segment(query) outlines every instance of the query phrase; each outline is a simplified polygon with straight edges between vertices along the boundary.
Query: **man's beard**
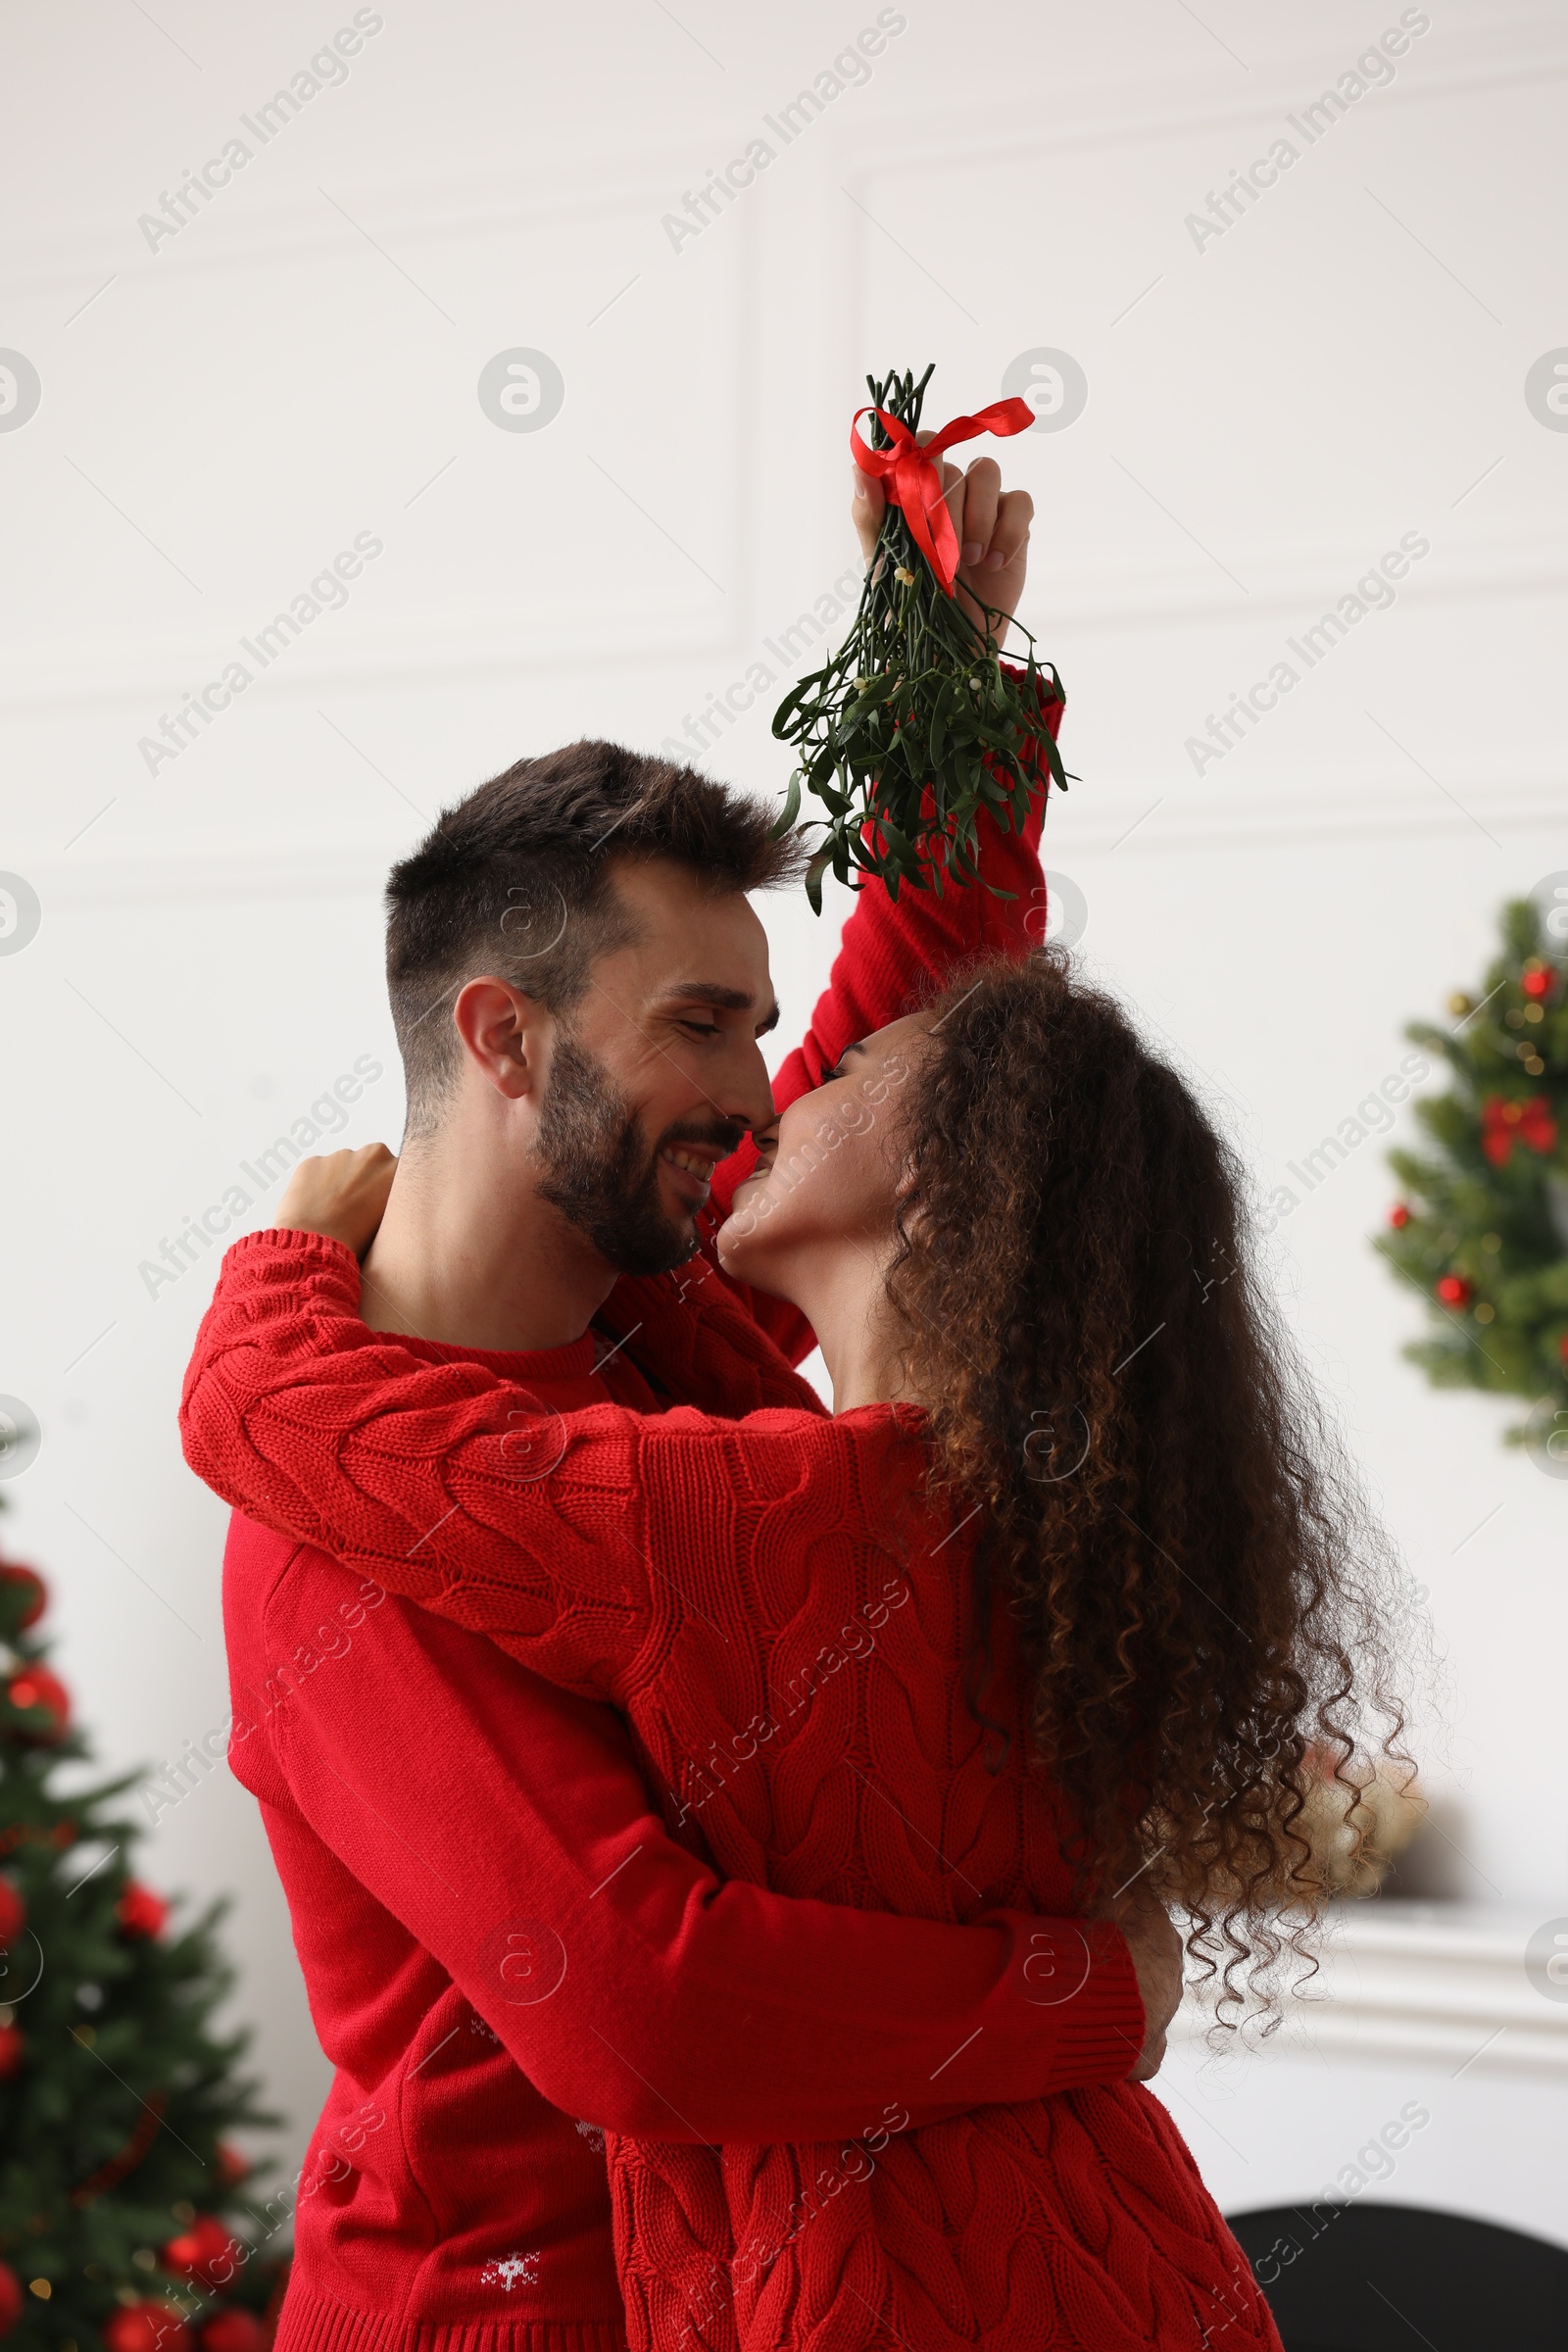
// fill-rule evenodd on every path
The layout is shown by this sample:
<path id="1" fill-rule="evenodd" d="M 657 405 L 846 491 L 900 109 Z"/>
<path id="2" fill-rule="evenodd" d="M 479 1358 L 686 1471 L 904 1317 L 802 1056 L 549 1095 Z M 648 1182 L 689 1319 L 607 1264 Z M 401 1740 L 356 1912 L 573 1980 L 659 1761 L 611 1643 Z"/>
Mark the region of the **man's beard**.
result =
<path id="1" fill-rule="evenodd" d="M 663 1146 L 709 1144 L 727 1154 L 738 1147 L 744 1132 L 730 1121 L 675 1122 L 651 1149 L 642 1135 L 636 1112 L 598 1060 L 565 1034 L 558 1034 L 540 1114 L 537 1151 L 544 1169 L 540 1192 L 620 1272 L 643 1277 L 665 1272 L 683 1263 L 698 1248 L 692 1224 L 670 1218 L 662 1201 L 659 1152 Z"/>

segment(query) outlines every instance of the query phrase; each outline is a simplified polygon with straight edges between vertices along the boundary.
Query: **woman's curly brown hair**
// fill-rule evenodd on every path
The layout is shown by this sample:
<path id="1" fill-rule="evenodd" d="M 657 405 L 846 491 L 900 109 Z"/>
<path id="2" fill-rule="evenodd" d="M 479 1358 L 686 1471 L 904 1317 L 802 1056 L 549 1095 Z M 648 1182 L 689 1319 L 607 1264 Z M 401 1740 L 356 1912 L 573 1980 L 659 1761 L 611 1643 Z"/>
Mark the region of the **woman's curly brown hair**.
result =
<path id="1" fill-rule="evenodd" d="M 1241 1167 L 1184 1081 L 1141 1040 L 1123 1010 L 1051 948 L 968 968 L 946 992 L 900 1116 L 906 1177 L 888 1291 L 904 1321 L 906 1371 L 930 1409 L 935 1482 L 987 1506 L 976 1563 L 969 1686 L 972 1712 L 992 1671 L 983 1637 L 997 1581 L 1009 1593 L 1033 1689 L 1034 1742 L 1076 1816 L 1075 1857 L 1085 1897 L 1106 1895 L 1141 1870 L 1188 1914 L 1188 1949 L 1231 2004 L 1244 1967 L 1266 2015 L 1276 2011 L 1273 1964 L 1295 1950 L 1324 1891 L 1298 1823 L 1309 1792 L 1331 1763 L 1349 1804 L 1371 1755 L 1400 1739 L 1404 1717 L 1390 1691 L 1389 1549 L 1251 1265 Z"/>

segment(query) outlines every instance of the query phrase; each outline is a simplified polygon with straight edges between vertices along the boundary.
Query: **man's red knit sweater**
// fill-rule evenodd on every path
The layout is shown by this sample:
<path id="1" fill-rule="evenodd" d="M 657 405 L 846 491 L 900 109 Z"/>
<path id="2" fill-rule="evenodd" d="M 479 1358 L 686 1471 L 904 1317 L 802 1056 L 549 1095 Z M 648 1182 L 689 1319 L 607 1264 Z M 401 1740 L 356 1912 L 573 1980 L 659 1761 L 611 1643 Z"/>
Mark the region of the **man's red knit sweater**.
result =
<path id="1" fill-rule="evenodd" d="M 601 2132 L 699 2141 L 859 2137 L 906 2107 L 915 2123 L 989 2102 L 1123 2078 L 1143 2037 L 1142 2010 L 1125 1945 L 1108 1927 L 1091 1931 L 1092 1976 L 1069 2014 L 1034 2001 L 1043 1919 L 992 1910 L 964 1928 L 788 1898 L 712 1872 L 698 1810 L 654 1812 L 630 1741 L 612 1710 L 551 1687 L 477 1636 L 437 1620 L 321 1550 L 235 1514 L 225 1561 L 224 1599 L 234 1708 L 231 1764 L 258 1797 L 285 1889 L 318 2034 L 338 2072 L 298 2183 L 295 2261 L 278 2352 L 420 2344 L 432 2352 L 616 2352 L 624 2340 Z M 646 1413 L 684 1398 L 724 1414 L 808 1399 L 751 1325 L 731 1315 L 721 1344 L 692 1307 L 693 1279 L 723 1286 L 704 1260 L 659 1285 L 618 1285 L 597 1331 L 570 1348 L 524 1355 L 406 1343 L 424 1364 L 477 1364 L 564 1411 L 612 1399 Z M 775 1082 L 780 1104 L 817 1083 L 851 1042 L 898 1014 L 912 991 L 975 949 L 1015 947 L 1044 926 L 1038 813 L 1019 837 L 982 822 L 982 869 L 1011 896 L 863 893 L 807 1037 Z M 811 1336 L 790 1309 L 760 1300 L 761 1315 L 797 1357 Z M 571 1951 L 566 1980 L 553 1982 L 545 1928 Z M 750 1152 L 718 1172 L 719 1214 Z"/>
<path id="2" fill-rule="evenodd" d="M 564 1415 L 477 1361 L 433 1364 L 359 1321 L 359 1269 L 350 1250 L 311 1235 L 253 1236 L 228 1252 L 186 1386 L 187 1455 L 219 1493 L 455 1625 L 479 1633 L 564 1690 L 624 1712 L 650 1784 L 702 1822 L 721 1869 L 781 1893 L 956 1923 L 1000 1903 L 1057 1916 L 1035 1930 L 1032 1995 L 1069 2043 L 1113 2036 L 1087 1927 L 1075 1927 L 1057 1807 L 1029 1751 L 1027 1692 L 1004 1594 L 994 1611 L 995 1677 L 983 1704 L 1010 1738 L 995 1776 L 963 1698 L 971 1517 L 927 1496 L 922 1414 L 878 1404 L 831 1418 L 812 1395 L 737 1419 L 599 1405 Z M 701 2146 L 685 2084 L 666 2092 L 683 2121 L 607 2142 L 619 2275 L 634 2352 L 956 2352 L 959 2346 L 1131 2352 L 1150 2343 L 1195 2352 L 1223 2330 L 1235 2350 L 1279 2342 L 1249 2271 L 1160 2102 L 1107 2069 L 1095 2087 L 1068 2088 L 923 2123 L 907 2107 L 949 2075 L 956 2044 L 911 2069 L 902 2100 L 848 2133 Z M 492 1923 L 481 1950 L 492 2001 L 520 1954 L 524 1996 L 542 2014 L 570 1991 L 575 1949 L 563 1916 L 542 1909 L 511 1931 Z M 696 1317 L 715 1346 L 752 1327 L 717 1282 L 699 1295 Z M 517 2255 L 541 2284 L 545 2250 Z"/>

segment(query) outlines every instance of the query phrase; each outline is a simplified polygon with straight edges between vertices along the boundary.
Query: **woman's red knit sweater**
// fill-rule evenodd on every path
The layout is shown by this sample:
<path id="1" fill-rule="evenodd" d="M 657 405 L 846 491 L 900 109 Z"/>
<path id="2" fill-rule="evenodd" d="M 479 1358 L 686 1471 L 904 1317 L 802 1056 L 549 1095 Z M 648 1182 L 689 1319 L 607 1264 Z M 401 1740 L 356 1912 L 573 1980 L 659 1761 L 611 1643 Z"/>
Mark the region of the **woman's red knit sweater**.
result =
<path id="1" fill-rule="evenodd" d="M 724 1421 L 682 1407 L 655 1418 L 609 1404 L 562 1416 L 479 1362 L 433 1364 L 358 1321 L 359 1268 L 337 1244 L 273 1232 L 230 1250 L 188 1376 L 183 1420 L 192 1466 L 240 1508 L 495 1643 L 564 1690 L 612 1702 L 627 1717 L 651 1786 L 668 1791 L 672 1819 L 695 1813 L 723 1871 L 794 1895 L 956 1923 L 998 1904 L 1062 1915 L 1072 1903 L 1050 1790 L 1029 1767 L 1023 1680 L 1001 1606 L 988 1709 L 1012 1733 L 1003 1770 L 992 1778 L 961 1690 L 969 1559 L 964 1526 L 925 1496 L 921 1416 L 886 1405 L 830 1417 L 806 1403 Z M 715 2147 L 609 2136 L 616 2251 L 631 2343 L 645 2352 L 1078 2347 L 1083 2350 L 1279 2344 L 1250 2273 L 1165 2110 L 1146 2090 L 1121 2082 L 915 2125 L 886 2113 L 857 2142 Z M 1033 1973 L 1041 2007 L 1070 2008 L 1092 1973 L 1082 1933 L 1043 1935 Z M 541 1998 L 570 1963 L 546 1932 L 493 1956 Z M 704 1315 L 745 1320 L 720 1284 L 705 1285 Z"/>

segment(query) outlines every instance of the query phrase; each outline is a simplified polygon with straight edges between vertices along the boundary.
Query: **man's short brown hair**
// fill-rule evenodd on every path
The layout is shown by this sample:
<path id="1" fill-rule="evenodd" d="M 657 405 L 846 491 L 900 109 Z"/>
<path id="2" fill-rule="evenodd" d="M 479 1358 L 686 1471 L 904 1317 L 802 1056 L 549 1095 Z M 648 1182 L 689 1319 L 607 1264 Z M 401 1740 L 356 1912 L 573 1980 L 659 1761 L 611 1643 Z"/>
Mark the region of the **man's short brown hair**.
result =
<path id="1" fill-rule="evenodd" d="M 559 1015 L 583 994 L 593 962 L 634 936 L 612 880 L 617 860 L 664 858 L 681 864 L 718 894 L 771 887 L 798 874 L 802 855 L 794 838 L 775 839 L 767 808 L 686 767 L 604 741 L 583 740 L 535 759 L 521 760 L 446 811 L 416 851 L 394 866 L 387 881 L 387 979 L 396 1032 L 405 1066 L 410 1136 L 429 1133 L 459 1066 L 450 1004 L 467 979 L 495 972 Z"/>

